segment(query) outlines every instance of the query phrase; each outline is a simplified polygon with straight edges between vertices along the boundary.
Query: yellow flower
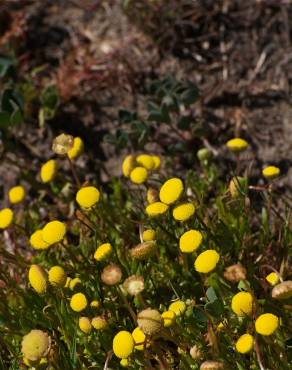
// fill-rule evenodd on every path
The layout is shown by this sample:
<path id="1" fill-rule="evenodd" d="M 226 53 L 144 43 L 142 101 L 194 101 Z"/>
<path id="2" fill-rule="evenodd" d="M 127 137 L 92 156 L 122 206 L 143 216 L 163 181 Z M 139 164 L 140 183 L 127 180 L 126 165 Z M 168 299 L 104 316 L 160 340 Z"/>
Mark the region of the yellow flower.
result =
<path id="1" fill-rule="evenodd" d="M 135 349 L 140 350 L 138 351 L 143 351 L 147 346 L 148 348 L 150 344 L 148 342 L 146 347 L 146 336 L 142 330 L 138 327 L 137 327 L 133 330 L 132 335 L 132 336 L 134 340 L 135 345 Z"/>
<path id="2" fill-rule="evenodd" d="M 273 179 L 279 176 L 280 174 L 280 169 L 278 167 L 274 166 L 267 166 L 269 167 L 265 167 L 262 171 L 263 176 L 267 179 Z"/>
<path id="3" fill-rule="evenodd" d="M 239 138 L 234 138 L 230 140 L 226 143 L 227 148 L 233 152 L 238 153 L 243 151 L 248 147 L 248 143 L 246 140 Z"/>
<path id="4" fill-rule="evenodd" d="M 74 139 L 72 135 L 68 135 L 68 134 L 63 133 L 54 138 L 52 146 L 52 150 L 57 154 L 60 155 L 64 155 L 68 153 L 68 152 L 73 146 Z"/>
<path id="5" fill-rule="evenodd" d="M 5 208 L 0 211 L 0 229 L 5 229 L 10 226 L 13 220 L 13 211 L 9 208 Z"/>
<path id="6" fill-rule="evenodd" d="M 91 308 L 95 308 L 96 309 L 100 307 L 101 303 L 99 301 L 95 300 L 93 300 L 92 302 L 91 300 L 90 306 Z"/>
<path id="7" fill-rule="evenodd" d="M 32 287 L 38 294 L 42 294 L 46 292 L 47 286 L 47 275 L 45 271 L 41 266 L 33 264 L 30 268 L 29 271 L 28 275 L 29 281 Z"/>
<path id="8" fill-rule="evenodd" d="M 97 330 L 104 330 L 107 326 L 108 325 L 107 321 L 104 317 L 100 316 L 97 316 L 93 318 L 91 322 L 92 326 Z"/>
<path id="9" fill-rule="evenodd" d="M 42 239 L 47 243 L 50 245 L 60 242 L 63 240 L 66 233 L 66 227 L 65 223 L 55 220 L 46 224 L 42 230 Z"/>
<path id="10" fill-rule="evenodd" d="M 182 181 L 178 178 L 171 178 L 164 183 L 160 189 L 159 195 L 161 202 L 162 202 L 169 205 L 173 203 L 178 200 L 181 195 L 183 191 L 183 185 Z"/>
<path id="11" fill-rule="evenodd" d="M 131 181 L 136 184 L 140 184 L 144 183 L 147 179 L 148 174 L 146 169 L 143 167 L 137 167 L 131 171 L 130 176 Z"/>
<path id="12" fill-rule="evenodd" d="M 236 349 L 238 352 L 243 354 L 247 353 L 251 351 L 253 347 L 254 339 L 252 335 L 248 334 L 244 334 L 238 339 L 235 345 Z"/>
<path id="13" fill-rule="evenodd" d="M 272 272 L 266 276 L 266 279 L 269 284 L 273 286 L 277 284 L 278 283 L 280 279 L 279 280 L 279 275 L 277 273 L 273 272 Z"/>
<path id="14" fill-rule="evenodd" d="M 57 171 L 57 162 L 54 160 L 50 160 L 46 162 L 46 163 L 42 165 L 40 175 L 41 179 L 43 183 L 47 183 L 51 181 L 55 178 Z"/>
<path id="15" fill-rule="evenodd" d="M 122 170 L 123 174 L 125 177 L 129 177 L 131 172 L 135 167 L 136 161 L 135 162 L 135 157 L 132 155 L 127 155 L 123 161 L 122 166 Z"/>
<path id="16" fill-rule="evenodd" d="M 142 166 L 148 170 L 152 170 L 155 166 L 154 160 L 152 156 L 150 155 L 144 154 L 140 154 L 136 159 L 137 163 L 141 166 Z"/>
<path id="17" fill-rule="evenodd" d="M 176 316 L 180 316 L 185 312 L 186 308 L 186 304 L 182 300 L 178 300 L 171 303 L 168 309 L 169 311 L 173 311 L 174 312 Z"/>
<path id="18" fill-rule="evenodd" d="M 142 238 L 144 242 L 155 240 L 156 236 L 156 234 L 155 230 L 151 229 L 148 229 L 144 231 L 142 235 Z"/>
<path id="19" fill-rule="evenodd" d="M 257 332 L 258 333 L 264 336 L 268 336 L 273 334 L 275 332 L 279 325 L 279 320 L 277 316 L 273 314 L 270 313 L 266 313 L 261 315 L 256 319 L 255 324 L 255 328 Z"/>
<path id="20" fill-rule="evenodd" d="M 65 288 L 69 288 L 70 286 L 70 282 L 73 280 L 69 277 L 67 277 L 65 285 Z"/>
<path id="21" fill-rule="evenodd" d="M 53 286 L 60 287 L 64 287 L 67 279 L 66 274 L 63 268 L 59 266 L 54 266 L 49 270 L 48 275 L 49 281 Z"/>
<path id="22" fill-rule="evenodd" d="M 146 207 L 146 213 L 151 217 L 159 216 L 160 215 L 164 213 L 168 210 L 168 205 L 165 204 L 160 202 L 154 202 Z"/>
<path id="23" fill-rule="evenodd" d="M 160 314 L 157 310 L 149 308 L 145 309 L 138 314 L 137 318 L 137 322 L 139 327 L 144 333 L 148 335 L 152 335 L 156 334 L 161 330 L 163 322 Z"/>
<path id="24" fill-rule="evenodd" d="M 77 277 L 72 279 L 71 280 L 69 283 L 69 287 L 71 290 L 75 290 L 73 289 L 79 284 L 81 284 L 81 282 L 80 278 Z"/>
<path id="25" fill-rule="evenodd" d="M 152 155 L 152 158 L 154 162 L 154 166 L 153 169 L 155 170 L 159 168 L 161 164 L 161 160 L 159 156 L 157 155 Z"/>
<path id="26" fill-rule="evenodd" d="M 224 322 L 221 321 L 217 326 L 217 328 L 216 328 L 218 332 L 222 331 L 225 327 L 225 326 Z"/>
<path id="27" fill-rule="evenodd" d="M 191 253 L 195 251 L 200 245 L 202 241 L 202 235 L 200 231 L 194 230 L 190 230 L 186 232 L 180 237 L 179 246 L 180 250 L 184 253 Z"/>
<path id="28" fill-rule="evenodd" d="M 185 221 L 189 219 L 194 213 L 195 212 L 195 208 L 193 204 L 191 203 L 184 203 L 186 204 L 182 204 L 173 209 L 173 216 L 175 220 L 180 221 Z"/>
<path id="29" fill-rule="evenodd" d="M 46 356 L 50 348 L 50 338 L 47 333 L 40 330 L 31 330 L 28 334 L 23 337 L 22 344 L 22 352 L 25 358 L 30 361 L 39 361 L 44 356 Z"/>
<path id="30" fill-rule="evenodd" d="M 77 293 L 72 296 L 70 301 L 70 305 L 73 311 L 78 312 L 80 312 L 84 310 L 87 306 L 87 300 L 86 296 L 82 293 Z"/>
<path id="31" fill-rule="evenodd" d="M 23 186 L 16 186 L 12 188 L 11 188 L 8 195 L 10 203 L 15 204 L 22 202 L 25 196 L 25 190 Z"/>
<path id="32" fill-rule="evenodd" d="M 45 242 L 42 238 L 42 230 L 40 229 L 38 230 L 36 230 L 30 237 L 30 243 L 33 248 L 38 250 L 47 249 L 49 246 L 49 244 Z"/>
<path id="33" fill-rule="evenodd" d="M 231 307 L 233 311 L 236 315 L 241 316 L 249 315 L 252 313 L 253 307 L 253 296 L 248 292 L 240 292 L 233 296 L 231 304 Z"/>
<path id="34" fill-rule="evenodd" d="M 95 252 L 94 256 L 95 260 L 100 261 L 104 260 L 105 259 L 110 255 L 112 251 L 112 247 L 110 243 L 105 243 L 101 245 L 100 245 Z"/>
<path id="35" fill-rule="evenodd" d="M 87 334 L 89 334 L 91 331 L 92 330 L 92 326 L 89 318 L 87 317 L 80 317 L 79 320 L 79 327 L 81 331 Z"/>
<path id="36" fill-rule="evenodd" d="M 121 359 L 120 364 L 122 367 L 127 367 L 129 365 L 129 361 L 126 357 L 125 359 Z"/>
<path id="37" fill-rule="evenodd" d="M 164 312 L 161 314 L 162 320 L 163 318 L 163 323 L 164 327 L 169 327 L 173 325 L 175 321 L 176 317 L 176 315 L 174 311 L 173 310 L 169 310 Z"/>
<path id="38" fill-rule="evenodd" d="M 220 258 L 220 255 L 214 250 L 207 250 L 203 252 L 196 258 L 194 265 L 194 266 L 196 270 L 197 271 L 201 273 L 208 273 L 215 269 L 218 262 Z"/>
<path id="39" fill-rule="evenodd" d="M 76 200 L 80 207 L 85 209 L 89 209 L 94 206 L 98 202 L 100 197 L 100 193 L 98 189 L 96 187 L 90 186 L 89 186 L 81 188 L 77 193 L 76 196 Z"/>
<path id="40" fill-rule="evenodd" d="M 75 137 L 73 143 L 73 147 L 69 150 L 67 154 L 70 159 L 74 159 L 78 157 L 83 153 L 84 149 L 84 145 L 83 140 L 79 137 Z"/>
<path id="41" fill-rule="evenodd" d="M 130 356 L 134 349 L 134 340 L 131 334 L 127 331 L 119 331 L 115 336 L 113 340 L 113 351 L 116 356 L 121 359 L 124 359 L 129 357 Z"/>

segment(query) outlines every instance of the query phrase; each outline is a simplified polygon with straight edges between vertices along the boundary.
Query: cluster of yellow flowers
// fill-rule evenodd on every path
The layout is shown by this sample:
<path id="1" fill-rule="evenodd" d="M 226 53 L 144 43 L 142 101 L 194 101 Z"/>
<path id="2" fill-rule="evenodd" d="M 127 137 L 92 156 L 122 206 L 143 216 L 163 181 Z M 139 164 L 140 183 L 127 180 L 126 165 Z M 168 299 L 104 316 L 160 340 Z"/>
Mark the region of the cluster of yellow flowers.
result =
<path id="1" fill-rule="evenodd" d="M 258 335 L 266 337 L 275 334 L 281 323 L 281 318 L 265 309 L 246 280 L 247 270 L 238 263 L 227 267 L 221 277 L 222 267 L 226 261 L 220 245 L 210 240 L 205 229 L 199 223 L 191 224 L 199 214 L 199 206 L 180 178 L 174 177 L 166 180 L 156 189 L 150 180 L 159 180 L 156 172 L 160 167 L 161 161 L 158 155 L 138 154 L 125 157 L 122 166 L 123 175 L 136 185 L 143 185 L 139 190 L 144 191 L 146 186 L 144 220 L 139 224 L 140 244 L 128 250 L 117 251 L 115 237 L 119 230 L 114 224 L 115 235 L 94 233 L 94 247 L 85 257 L 86 263 L 93 263 L 100 276 L 100 282 L 112 290 L 108 297 L 115 304 L 116 296 L 121 297 L 135 325 L 133 330 L 119 330 L 126 327 L 126 321 L 119 322 L 118 329 L 112 340 L 112 351 L 122 367 L 131 366 L 134 355 L 145 352 L 145 356 L 153 349 L 160 338 L 173 339 L 183 328 L 184 318 L 190 315 L 194 306 L 201 310 L 202 305 L 196 303 L 191 295 L 188 300 L 184 295 L 166 305 L 148 308 L 149 302 L 144 300 L 142 291 L 147 290 L 147 279 L 142 276 L 143 269 L 151 265 L 143 262 L 149 257 L 158 254 L 160 232 L 159 226 L 169 221 L 178 228 L 173 236 L 177 243 L 177 259 L 187 264 L 189 258 L 194 258 L 192 263 L 196 276 L 201 277 L 203 292 L 213 279 L 226 280 L 233 282 L 245 282 L 231 298 L 229 293 L 223 305 L 226 315 L 217 326 L 217 332 L 223 332 L 233 328 L 227 322 L 226 316 L 230 316 L 235 325 L 240 324 L 241 330 L 236 329 L 232 339 L 235 350 L 241 354 L 249 353 L 255 348 Z M 89 288 L 74 264 L 68 269 L 62 259 L 59 266 L 47 262 L 33 263 L 28 270 L 28 279 L 33 291 L 45 298 L 53 294 L 69 299 L 66 305 L 78 322 L 79 334 L 88 339 L 93 335 L 110 327 L 113 313 L 104 308 L 105 302 L 102 298 L 94 299 L 94 287 Z M 30 237 L 30 244 L 40 255 L 66 249 L 70 236 L 67 230 L 71 223 L 53 220 L 33 232 Z M 22 339 L 22 351 L 25 363 L 29 366 L 44 362 L 51 349 L 51 339 L 48 334 L 40 330 L 33 330 Z M 98 214 L 104 197 L 96 186 L 85 184 L 76 191 L 75 200 L 79 207 L 78 211 L 93 224 L 105 221 Z M 76 158 L 83 152 L 84 147 L 82 139 L 63 134 L 54 139 L 53 150 L 59 155 L 68 157 L 70 161 Z M 274 299 L 290 299 L 292 295 L 292 281 L 284 281 L 278 272 L 274 271 L 267 275 L 265 284 L 272 290 L 271 295 Z M 47 183 L 55 178 L 57 170 L 57 160 L 51 159 L 42 166 L 40 175 L 42 182 Z M 229 185 L 231 197 L 237 199 L 247 183 L 245 178 L 238 176 L 232 179 Z M 248 148 L 248 143 L 240 137 L 227 141 L 226 147 L 237 155 Z M 10 204 L 17 204 L 25 198 L 25 189 L 21 186 L 16 186 L 9 191 Z M 9 207 L 0 211 L 0 228 L 4 229 L 12 223 L 14 213 Z M 202 362 L 199 369 L 225 369 L 224 360 Z M 276 167 L 270 166 L 263 169 L 262 174 L 268 181 L 280 175 L 280 170 Z M 204 356 L 199 346 L 193 345 L 190 349 L 191 358 L 200 361 Z M 208 336 L 211 344 L 214 332 L 212 320 L 208 318 Z M 129 297 L 142 308 L 137 314 L 128 301 Z M 178 348 L 178 353 L 185 353 L 186 344 L 182 343 Z M 132 262 L 135 270 L 131 276 L 128 263 Z M 70 277 L 72 266 L 75 278 Z M 145 219 L 148 225 L 144 230 Z M 53 247 L 50 251 L 41 252 Z M 189 275 L 193 272 L 187 269 Z"/>

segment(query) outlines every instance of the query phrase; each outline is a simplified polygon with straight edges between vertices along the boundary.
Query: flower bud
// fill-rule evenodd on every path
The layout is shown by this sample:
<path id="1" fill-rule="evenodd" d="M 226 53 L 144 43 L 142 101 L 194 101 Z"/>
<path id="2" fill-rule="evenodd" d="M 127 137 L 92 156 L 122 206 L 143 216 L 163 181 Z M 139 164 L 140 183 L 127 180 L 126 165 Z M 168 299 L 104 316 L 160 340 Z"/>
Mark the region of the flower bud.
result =
<path id="1" fill-rule="evenodd" d="M 142 311 L 138 314 L 137 321 L 139 328 L 147 335 L 152 335 L 156 334 L 161 330 L 162 326 L 162 319 L 160 313 L 156 310 L 149 308 Z"/>

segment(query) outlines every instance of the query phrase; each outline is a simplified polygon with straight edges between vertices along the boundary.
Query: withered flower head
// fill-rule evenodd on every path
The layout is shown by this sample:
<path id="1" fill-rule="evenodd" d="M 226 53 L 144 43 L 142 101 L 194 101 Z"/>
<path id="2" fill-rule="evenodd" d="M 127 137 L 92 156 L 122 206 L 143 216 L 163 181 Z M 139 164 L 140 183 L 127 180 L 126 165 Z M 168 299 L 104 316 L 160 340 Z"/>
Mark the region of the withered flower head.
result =
<path id="1" fill-rule="evenodd" d="M 66 155 L 73 146 L 74 140 L 73 136 L 66 134 L 62 133 L 53 140 L 52 149 L 56 154 L 61 155 Z"/>
<path id="2" fill-rule="evenodd" d="M 156 334 L 160 331 L 162 327 L 163 321 L 159 312 L 156 310 L 149 308 L 142 311 L 138 314 L 137 321 L 139 328 L 147 335 L 152 335 Z"/>
<path id="3" fill-rule="evenodd" d="M 247 271 L 246 270 L 241 264 L 235 264 L 230 266 L 225 269 L 224 274 L 225 279 L 231 282 L 238 282 L 241 280 L 245 280 L 246 278 Z"/>
<path id="4" fill-rule="evenodd" d="M 120 282 L 120 281 L 122 277 L 122 272 L 119 266 L 112 264 L 107 266 L 102 270 L 101 277 L 102 282 L 108 285 L 114 285 Z"/>
<path id="5" fill-rule="evenodd" d="M 206 361 L 202 363 L 200 367 L 200 370 L 219 370 L 224 369 L 224 363 L 221 361 Z"/>
<path id="6" fill-rule="evenodd" d="M 135 275 L 133 275 L 131 276 L 125 280 L 123 285 L 126 290 L 130 295 L 135 296 L 140 293 L 144 290 L 144 278 L 141 276 Z"/>
<path id="7" fill-rule="evenodd" d="M 201 359 L 203 357 L 203 353 L 202 352 L 197 345 L 193 345 L 195 346 L 191 347 L 190 352 L 190 356 L 193 358 L 191 359 L 197 360 Z"/>
<path id="8" fill-rule="evenodd" d="M 277 299 L 288 299 L 292 297 L 292 281 L 290 280 L 288 280 L 276 285 L 272 290 L 272 298 Z"/>
<path id="9" fill-rule="evenodd" d="M 132 258 L 139 260 L 142 260 L 148 257 L 152 254 L 155 249 L 156 245 L 156 242 L 154 241 L 147 241 L 149 242 L 144 242 L 137 245 L 130 250 L 130 254 Z"/>

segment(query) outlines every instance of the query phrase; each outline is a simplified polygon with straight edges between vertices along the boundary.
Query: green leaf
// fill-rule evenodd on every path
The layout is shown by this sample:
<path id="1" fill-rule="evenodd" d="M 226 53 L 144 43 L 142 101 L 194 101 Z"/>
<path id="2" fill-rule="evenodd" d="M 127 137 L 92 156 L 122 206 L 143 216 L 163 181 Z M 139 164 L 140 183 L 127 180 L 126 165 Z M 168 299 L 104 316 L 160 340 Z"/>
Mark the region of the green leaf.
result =
<path id="1" fill-rule="evenodd" d="M 188 88 L 183 91 L 180 96 L 180 101 L 186 105 L 190 105 L 197 101 L 198 97 L 199 97 L 199 93 L 198 89 L 193 83 L 189 82 L 188 84 Z"/>
<path id="2" fill-rule="evenodd" d="M 213 287 L 209 287 L 206 292 L 206 295 L 208 299 L 208 301 L 212 303 L 213 302 L 218 298 L 215 291 Z"/>
<path id="3" fill-rule="evenodd" d="M 180 118 L 178 122 L 178 128 L 182 130 L 189 130 L 190 127 L 192 123 L 193 119 L 193 117 L 189 116 L 184 116 L 180 117 Z"/>
<path id="4" fill-rule="evenodd" d="M 0 128 L 4 129 L 8 127 L 9 127 L 10 123 L 10 114 L 7 112 L 3 111 L 1 112 L 0 113 Z"/>
<path id="5" fill-rule="evenodd" d="M 7 73 L 10 68 L 11 67 L 12 67 L 14 63 L 12 58 L 4 56 L 0 56 L 0 77 L 4 77 Z"/>
<path id="6" fill-rule="evenodd" d="M 10 117 L 10 121 L 12 125 L 17 125 L 21 123 L 23 119 L 22 113 L 21 113 L 20 109 L 16 109 L 11 115 Z"/>
<path id="7" fill-rule="evenodd" d="M 206 303 L 205 306 L 204 305 L 206 311 L 211 315 L 215 317 L 220 317 L 224 312 L 224 306 L 223 302 L 219 299 L 214 300 L 216 301 Z"/>
<path id="8" fill-rule="evenodd" d="M 56 86 L 52 85 L 50 85 L 42 91 L 40 99 L 44 107 L 50 110 L 54 111 L 57 107 L 59 103 L 59 95 Z"/>

